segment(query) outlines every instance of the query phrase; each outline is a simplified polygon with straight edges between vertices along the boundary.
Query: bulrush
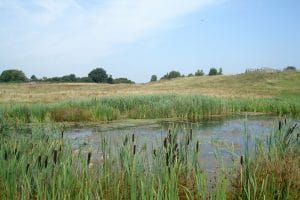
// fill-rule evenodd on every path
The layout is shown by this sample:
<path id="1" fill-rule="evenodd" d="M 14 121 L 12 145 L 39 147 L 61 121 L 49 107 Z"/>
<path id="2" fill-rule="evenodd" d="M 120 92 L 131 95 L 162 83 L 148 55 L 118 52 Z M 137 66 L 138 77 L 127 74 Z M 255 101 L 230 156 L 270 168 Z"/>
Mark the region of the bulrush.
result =
<path id="1" fill-rule="evenodd" d="M 282 126 L 282 122 L 280 120 L 279 122 L 279 131 L 281 131 Z"/>
<path id="2" fill-rule="evenodd" d="M 48 156 L 46 156 L 44 163 L 44 167 L 47 168 L 48 164 Z"/>
<path id="3" fill-rule="evenodd" d="M 37 161 L 39 169 L 41 166 L 41 156 L 42 158 L 41 154 L 39 157 L 38 155 L 38 160 Z"/>
<path id="4" fill-rule="evenodd" d="M 136 153 L 136 145 L 134 145 L 133 148 L 133 155 L 137 154 Z"/>
<path id="5" fill-rule="evenodd" d="M 92 153 L 90 152 L 89 151 L 87 161 L 87 165 L 89 165 L 91 160 Z"/>
<path id="6" fill-rule="evenodd" d="M 197 141 L 196 146 L 196 151 L 198 154 L 199 150 L 199 141 Z"/>
<path id="7" fill-rule="evenodd" d="M 128 142 L 128 136 L 126 135 L 123 143 L 124 147 Z"/>
<path id="8" fill-rule="evenodd" d="M 244 161 L 243 155 L 241 155 L 240 160 L 240 164 L 243 165 L 243 161 Z"/>
<path id="9" fill-rule="evenodd" d="M 30 165 L 31 164 L 27 163 L 26 170 L 26 174 L 27 174 L 29 169 Z"/>
<path id="10" fill-rule="evenodd" d="M 55 165 L 57 163 L 58 155 L 58 151 L 57 150 L 53 150 L 53 161 Z"/>

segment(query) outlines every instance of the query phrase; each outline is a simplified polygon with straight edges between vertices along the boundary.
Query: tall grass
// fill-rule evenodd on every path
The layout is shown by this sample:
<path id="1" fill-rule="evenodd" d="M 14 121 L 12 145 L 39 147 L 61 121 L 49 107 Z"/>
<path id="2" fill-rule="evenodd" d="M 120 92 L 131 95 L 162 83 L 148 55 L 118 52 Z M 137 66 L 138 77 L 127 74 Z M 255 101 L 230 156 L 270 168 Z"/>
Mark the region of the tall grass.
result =
<path id="1" fill-rule="evenodd" d="M 196 140 L 192 130 L 180 135 L 176 130 L 171 130 L 156 146 L 149 146 L 138 142 L 138 135 L 126 135 L 119 141 L 106 139 L 103 135 L 98 151 L 92 150 L 73 150 L 59 128 L 45 127 L 34 127 L 29 135 L 16 132 L 1 135 L 0 140 L 0 199 L 7 199 L 299 199 L 299 129 L 281 122 L 280 128 L 274 130 L 267 140 L 255 140 L 254 147 L 248 132 L 245 131 L 245 147 L 235 175 L 231 175 L 225 171 L 219 171 L 211 188 L 205 172 L 201 169 L 200 150 L 200 142 Z"/>
<path id="2" fill-rule="evenodd" d="M 266 113 L 278 115 L 300 116 L 300 102 L 298 98 L 289 100 L 282 98 L 250 99 L 236 98 L 223 98 L 200 96 L 164 95 L 147 95 L 145 96 L 106 97 L 105 98 L 79 101 L 71 101 L 52 104 L 22 104 L 0 105 L 0 117 L 7 118 L 27 123 L 32 122 L 90 122 L 109 121 L 121 119 L 143 119 L 166 118 L 175 118 L 194 122 L 215 115 L 228 115 L 240 112 L 253 112 Z"/>

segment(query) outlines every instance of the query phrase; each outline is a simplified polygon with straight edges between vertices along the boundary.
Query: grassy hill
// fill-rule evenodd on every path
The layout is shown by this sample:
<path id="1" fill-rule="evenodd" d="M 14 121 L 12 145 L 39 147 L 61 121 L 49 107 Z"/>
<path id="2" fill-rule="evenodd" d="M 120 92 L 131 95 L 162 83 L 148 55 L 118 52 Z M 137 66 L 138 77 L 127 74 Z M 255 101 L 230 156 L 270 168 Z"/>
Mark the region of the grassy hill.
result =
<path id="1" fill-rule="evenodd" d="M 78 83 L 36 84 L 32 83 L 20 84 L 0 84 L 0 103 L 23 102 L 53 102 L 70 100 L 74 100 L 104 97 L 105 96 L 128 95 L 163 94 L 184 94 L 201 95 L 225 97 L 272 97 L 277 96 L 289 98 L 292 97 L 300 97 L 300 72 L 257 73 L 252 73 L 233 75 L 212 76 L 194 77 L 187 77 L 161 81 L 151 83 L 130 85 L 131 84 L 120 84 L 116 85 L 85 83 Z"/>

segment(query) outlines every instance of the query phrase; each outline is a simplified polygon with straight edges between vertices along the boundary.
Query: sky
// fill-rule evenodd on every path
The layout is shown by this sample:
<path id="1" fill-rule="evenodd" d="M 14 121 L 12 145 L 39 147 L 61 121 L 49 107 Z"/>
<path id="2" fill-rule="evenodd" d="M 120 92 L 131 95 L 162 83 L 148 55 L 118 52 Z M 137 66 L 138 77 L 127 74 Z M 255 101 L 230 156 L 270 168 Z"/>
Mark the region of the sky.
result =
<path id="1" fill-rule="evenodd" d="M 0 0 L 0 72 L 7 69 L 22 69 L 29 78 L 33 74 L 40 78 L 66 75 L 73 73 L 77 76 L 86 76 L 94 68 L 101 67 L 114 77 L 126 77 L 136 82 L 148 82 L 153 73 L 160 77 L 172 70 L 177 70 L 184 74 L 193 73 L 199 69 L 203 69 L 207 73 L 210 67 L 222 68 L 224 74 L 234 74 L 244 72 L 246 68 L 269 67 L 281 69 L 290 65 L 300 68 L 300 0 L 105 0 Z"/>

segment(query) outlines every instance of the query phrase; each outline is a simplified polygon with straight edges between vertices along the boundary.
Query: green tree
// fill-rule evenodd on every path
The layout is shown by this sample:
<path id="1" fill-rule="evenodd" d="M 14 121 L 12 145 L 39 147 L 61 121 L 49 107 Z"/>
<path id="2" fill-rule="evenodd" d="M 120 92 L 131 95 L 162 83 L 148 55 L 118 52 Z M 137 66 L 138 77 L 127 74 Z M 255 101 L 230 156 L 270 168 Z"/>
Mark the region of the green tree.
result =
<path id="1" fill-rule="evenodd" d="M 23 82 L 27 81 L 27 79 L 24 73 L 20 70 L 16 70 L 12 69 L 13 70 L 7 70 L 3 71 L 0 77 L 0 81 L 3 82 Z"/>
<path id="2" fill-rule="evenodd" d="M 219 68 L 218 75 L 222 75 L 223 74 L 222 69 L 223 68 Z"/>
<path id="3" fill-rule="evenodd" d="M 108 80 L 107 78 L 107 83 L 112 84 L 113 84 L 114 80 L 113 81 L 112 75 L 109 75 Z"/>
<path id="4" fill-rule="evenodd" d="M 157 81 L 157 76 L 156 75 L 152 75 L 151 78 L 151 80 L 149 81 L 153 82 Z"/>
<path id="5" fill-rule="evenodd" d="M 203 70 L 198 70 L 195 72 L 195 76 L 203 76 L 204 74 Z"/>
<path id="6" fill-rule="evenodd" d="M 210 68 L 209 75 L 208 73 L 209 76 L 218 75 L 218 72 L 216 68 Z"/>
<path id="7" fill-rule="evenodd" d="M 283 70 L 286 71 L 296 71 L 297 70 L 296 67 L 292 66 L 288 66 Z"/>
<path id="8" fill-rule="evenodd" d="M 187 77 L 193 77 L 195 75 L 191 73 L 187 75 L 189 76 Z"/>
<path id="9" fill-rule="evenodd" d="M 176 71 L 172 71 L 168 73 L 161 78 L 162 79 L 170 79 L 174 78 L 181 77 L 181 76 L 180 72 Z"/>
<path id="10" fill-rule="evenodd" d="M 30 81 L 34 81 L 32 82 L 38 81 L 37 77 L 34 75 L 32 75 L 30 79 Z"/>
<path id="11" fill-rule="evenodd" d="M 106 83 L 108 78 L 108 76 L 106 72 L 103 68 L 97 68 L 93 70 L 88 74 L 88 77 L 92 79 L 94 82 L 99 83 Z"/>

